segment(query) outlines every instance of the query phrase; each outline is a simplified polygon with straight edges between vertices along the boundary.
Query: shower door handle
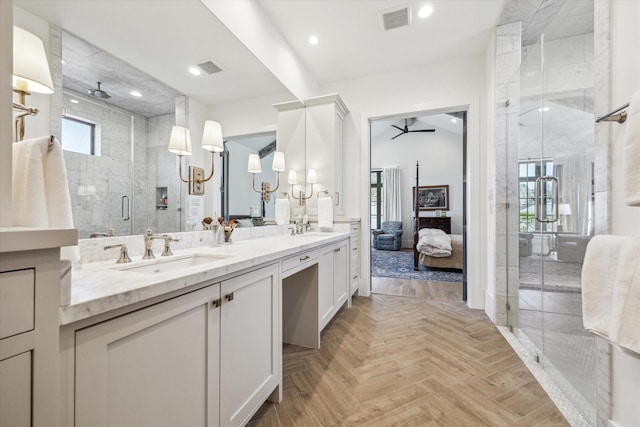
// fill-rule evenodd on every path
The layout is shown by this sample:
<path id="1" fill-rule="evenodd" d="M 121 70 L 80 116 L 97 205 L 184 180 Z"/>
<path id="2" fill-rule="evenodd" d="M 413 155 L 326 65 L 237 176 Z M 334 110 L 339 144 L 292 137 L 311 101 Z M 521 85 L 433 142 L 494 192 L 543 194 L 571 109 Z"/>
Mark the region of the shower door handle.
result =
<path id="1" fill-rule="evenodd" d="M 127 195 L 123 195 L 121 201 L 121 212 L 122 218 L 125 222 L 126 221 L 130 220 L 130 213 L 129 198 Z"/>
<path id="2" fill-rule="evenodd" d="M 535 189 L 536 211 L 536 221 L 544 223 L 552 223 L 558 221 L 558 178 L 553 176 L 543 176 L 536 179 Z M 543 184 L 546 188 L 547 181 L 552 183 L 551 192 L 552 210 L 552 214 L 549 218 L 546 211 L 546 200 L 550 197 L 545 193 L 544 199 L 542 194 Z"/>

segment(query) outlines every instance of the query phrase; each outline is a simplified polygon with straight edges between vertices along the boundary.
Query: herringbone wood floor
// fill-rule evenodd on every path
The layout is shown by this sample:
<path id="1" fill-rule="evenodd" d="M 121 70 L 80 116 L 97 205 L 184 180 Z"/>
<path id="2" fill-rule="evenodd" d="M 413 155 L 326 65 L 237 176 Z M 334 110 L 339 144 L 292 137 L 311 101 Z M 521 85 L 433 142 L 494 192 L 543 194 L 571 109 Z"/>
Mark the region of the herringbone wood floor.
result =
<path id="1" fill-rule="evenodd" d="M 284 349 L 284 400 L 279 404 L 265 403 L 251 421 L 250 426 L 546 426 L 564 426 L 569 425 L 499 332 L 482 311 L 468 309 L 463 303 L 440 302 L 372 294 L 372 298 L 355 298 L 352 309 L 343 309 L 323 332 L 321 349 L 317 351 L 286 345 Z"/>

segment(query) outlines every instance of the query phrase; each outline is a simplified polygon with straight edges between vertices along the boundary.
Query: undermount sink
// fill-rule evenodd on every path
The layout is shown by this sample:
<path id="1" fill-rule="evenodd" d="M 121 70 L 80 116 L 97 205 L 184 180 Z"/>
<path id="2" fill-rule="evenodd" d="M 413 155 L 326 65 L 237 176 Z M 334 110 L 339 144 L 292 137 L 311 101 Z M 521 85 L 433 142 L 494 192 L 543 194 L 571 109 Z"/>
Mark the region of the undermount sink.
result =
<path id="1" fill-rule="evenodd" d="M 174 271 L 180 269 L 197 266 L 204 264 L 211 263 L 226 259 L 233 255 L 196 254 L 177 258 L 162 260 L 149 264 L 122 267 L 118 268 L 119 271 L 123 271 L 141 273 L 165 273 Z"/>

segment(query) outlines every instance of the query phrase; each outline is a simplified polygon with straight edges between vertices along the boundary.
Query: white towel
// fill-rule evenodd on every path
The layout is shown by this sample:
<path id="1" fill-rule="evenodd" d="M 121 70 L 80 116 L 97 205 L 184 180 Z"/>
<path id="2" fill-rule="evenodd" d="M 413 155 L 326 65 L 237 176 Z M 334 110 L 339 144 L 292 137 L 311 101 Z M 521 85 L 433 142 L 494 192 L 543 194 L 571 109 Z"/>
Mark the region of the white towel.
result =
<path id="1" fill-rule="evenodd" d="M 593 331 L 607 338 L 615 344 L 635 351 L 640 352 L 640 296 L 640 239 L 626 236 L 595 236 L 588 244 L 583 265 L 582 276 L 583 322 L 585 329 Z"/>
<path id="2" fill-rule="evenodd" d="M 623 243 L 620 253 L 619 266 L 614 285 L 612 308 L 612 321 L 610 329 L 610 337 L 612 342 L 622 347 L 640 354 L 640 238 L 630 238 Z"/>
<path id="3" fill-rule="evenodd" d="M 290 202 L 288 198 L 276 198 L 275 203 L 275 220 L 278 225 L 285 225 L 289 224 L 290 220 Z"/>
<path id="4" fill-rule="evenodd" d="M 624 165 L 625 187 L 625 201 L 627 205 L 640 207 L 640 109 L 640 88 L 633 96 L 631 100 L 625 125 L 626 126 L 624 140 L 624 155 L 625 161 Z"/>
<path id="5" fill-rule="evenodd" d="M 54 139 L 50 146 L 50 137 L 46 136 L 13 143 L 12 209 L 13 226 L 53 228 L 74 228 L 66 170 L 62 149 L 58 140 Z M 79 252 L 76 246 L 61 249 L 61 258 L 70 260 L 74 262 L 79 259 Z"/>
<path id="6" fill-rule="evenodd" d="M 321 229 L 333 229 L 333 199 L 328 197 L 322 197 L 317 200 L 318 212 L 318 227 Z"/>

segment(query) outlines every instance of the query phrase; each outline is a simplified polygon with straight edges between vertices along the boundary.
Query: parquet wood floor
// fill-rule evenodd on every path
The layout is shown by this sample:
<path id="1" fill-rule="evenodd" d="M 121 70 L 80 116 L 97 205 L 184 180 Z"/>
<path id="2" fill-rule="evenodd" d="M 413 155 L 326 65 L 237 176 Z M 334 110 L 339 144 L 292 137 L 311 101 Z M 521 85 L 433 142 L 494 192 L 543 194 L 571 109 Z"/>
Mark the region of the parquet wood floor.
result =
<path id="1" fill-rule="evenodd" d="M 483 311 L 470 309 L 462 303 L 432 301 L 374 294 L 371 298 L 355 298 L 352 309 L 343 309 L 323 332 L 321 349 L 317 351 L 285 344 L 283 358 L 284 380 L 284 400 L 279 404 L 265 403 L 251 421 L 248 426 L 461 426 L 568 426 L 567 422 Z"/>

